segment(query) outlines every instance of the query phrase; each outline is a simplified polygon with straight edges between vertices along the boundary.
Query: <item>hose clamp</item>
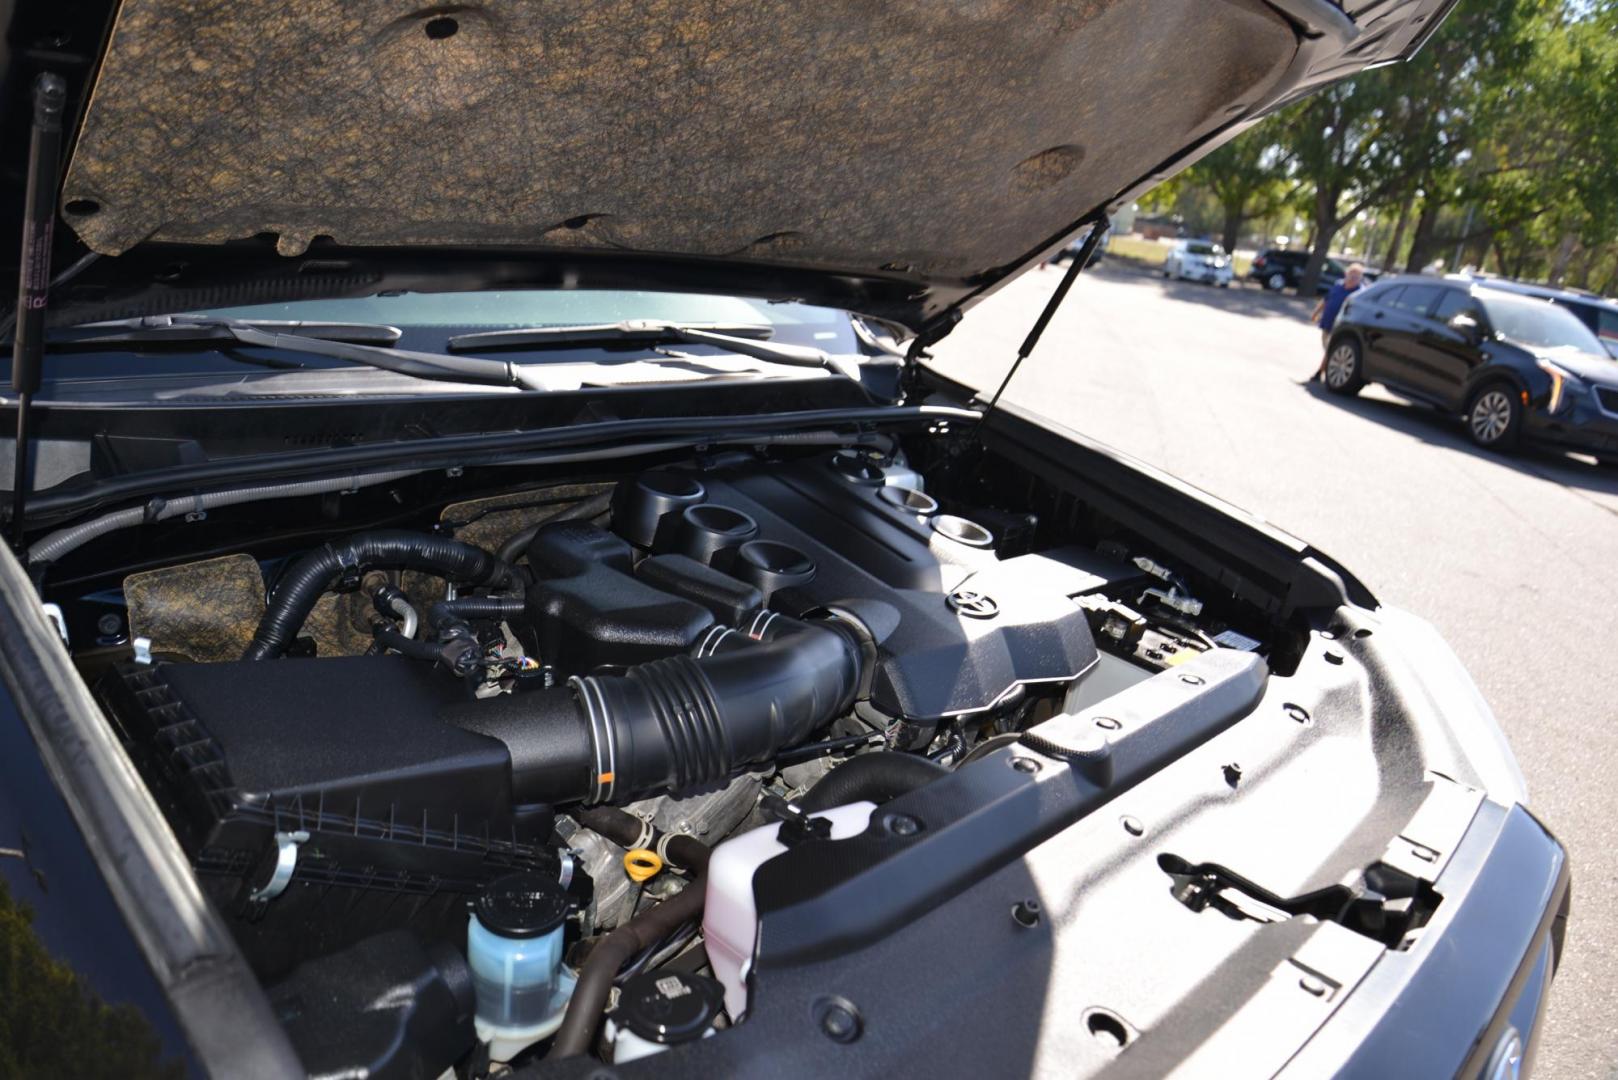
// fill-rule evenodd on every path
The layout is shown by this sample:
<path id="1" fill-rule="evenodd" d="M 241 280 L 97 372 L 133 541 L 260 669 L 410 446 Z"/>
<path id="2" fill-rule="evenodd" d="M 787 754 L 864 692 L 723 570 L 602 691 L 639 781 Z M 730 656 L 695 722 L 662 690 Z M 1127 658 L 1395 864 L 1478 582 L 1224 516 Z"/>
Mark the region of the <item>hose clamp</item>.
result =
<path id="1" fill-rule="evenodd" d="M 607 707 L 598 683 L 593 677 L 574 677 L 569 678 L 569 685 L 585 712 L 591 738 L 594 766 L 591 782 L 590 801 L 594 803 L 608 802 L 614 796 L 616 785 L 616 744 Z"/>
<path id="2" fill-rule="evenodd" d="M 748 636 L 756 641 L 764 640 L 770 626 L 778 616 L 777 612 L 766 610 L 756 615 L 752 621 L 747 632 Z"/>
<path id="3" fill-rule="evenodd" d="M 297 864 L 299 846 L 311 837 L 307 831 L 299 830 L 291 832 L 277 832 L 274 837 L 277 847 L 276 864 L 268 881 L 248 895 L 250 901 L 257 902 L 269 901 L 283 893 L 291 881 Z"/>
<path id="4" fill-rule="evenodd" d="M 695 650 L 695 657 L 700 658 L 715 655 L 719 645 L 725 638 L 735 632 L 731 628 L 717 624 L 709 628 Z"/>
<path id="5" fill-rule="evenodd" d="M 671 857 L 668 851 L 668 846 L 670 842 L 678 837 L 686 834 L 679 832 L 666 832 L 658 839 L 654 851 L 668 868 L 675 871 L 683 871 L 687 868 L 678 863 L 678 861 Z"/>

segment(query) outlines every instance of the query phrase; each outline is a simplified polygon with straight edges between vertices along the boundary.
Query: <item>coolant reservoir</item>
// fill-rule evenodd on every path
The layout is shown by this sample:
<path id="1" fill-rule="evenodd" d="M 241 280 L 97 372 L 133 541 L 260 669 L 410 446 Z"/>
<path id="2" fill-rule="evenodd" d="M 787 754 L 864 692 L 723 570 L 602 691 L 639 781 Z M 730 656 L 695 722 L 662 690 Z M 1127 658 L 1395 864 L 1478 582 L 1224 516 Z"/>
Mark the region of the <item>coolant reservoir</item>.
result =
<path id="1" fill-rule="evenodd" d="M 490 1044 L 490 1060 L 507 1062 L 520 1051 L 555 1032 L 561 1021 L 576 979 L 562 966 L 563 923 L 570 907 L 567 895 L 557 882 L 541 875 L 523 873 L 504 876 L 489 884 L 477 899 L 468 927 L 468 955 L 476 998 L 475 1024 L 479 1039 Z"/>
<path id="2" fill-rule="evenodd" d="M 733 1021 L 740 1019 L 747 1009 L 747 977 L 752 965 L 758 937 L 758 921 L 753 888 L 753 875 L 760 865 L 788 849 L 779 839 L 780 824 L 773 824 L 741 834 L 715 848 L 709 860 L 703 928 L 706 948 L 714 974 L 724 987 L 726 1011 Z M 831 821 L 830 839 L 845 839 L 864 832 L 877 805 L 864 800 L 811 815 Z"/>

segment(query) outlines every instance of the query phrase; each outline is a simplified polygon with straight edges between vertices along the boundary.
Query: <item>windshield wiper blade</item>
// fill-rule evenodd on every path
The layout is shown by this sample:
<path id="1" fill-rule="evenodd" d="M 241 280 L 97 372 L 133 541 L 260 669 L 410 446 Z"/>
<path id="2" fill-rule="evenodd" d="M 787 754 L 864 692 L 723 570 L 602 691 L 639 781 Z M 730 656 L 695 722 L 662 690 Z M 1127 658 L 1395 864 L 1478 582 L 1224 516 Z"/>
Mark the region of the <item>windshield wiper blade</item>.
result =
<path id="1" fill-rule="evenodd" d="M 538 348 L 580 345 L 640 344 L 649 346 L 664 344 L 709 344 L 736 354 L 780 364 L 831 369 L 847 375 L 824 351 L 815 348 L 774 343 L 761 340 L 773 334 L 773 327 L 758 325 L 730 325 L 668 322 L 655 320 L 629 320 L 620 323 L 579 326 L 547 326 L 475 333 L 450 337 L 447 349 Z"/>
<path id="2" fill-rule="evenodd" d="M 539 326 L 464 334 L 448 338 L 448 348 L 453 351 L 468 349 L 562 347 L 576 345 L 652 345 L 686 341 L 679 331 L 701 332 L 765 341 L 774 334 L 770 324 L 676 323 L 659 320 L 634 319 L 616 323 Z"/>
<path id="3" fill-rule="evenodd" d="M 507 361 L 420 352 L 259 328 L 261 324 L 249 321 L 203 317 L 167 316 L 174 324 L 213 331 L 221 335 L 217 340 L 248 346 L 278 349 L 290 352 L 325 356 L 418 378 L 441 381 L 515 386 L 527 389 L 551 389 L 542 374 L 529 372 Z M 49 343 L 52 348 L 112 348 L 152 344 L 151 340 L 132 340 L 117 337 Z"/>
<path id="4" fill-rule="evenodd" d="M 285 320 L 228 320 L 191 319 L 164 315 L 95 322 L 73 326 L 72 330 L 109 331 L 85 337 L 53 340 L 52 345 L 69 348 L 81 345 L 94 347 L 159 343 L 171 341 L 179 343 L 226 341 L 235 340 L 230 326 L 251 328 L 271 333 L 289 333 L 316 339 L 386 346 L 396 344 L 402 336 L 402 329 L 384 324 Z"/>

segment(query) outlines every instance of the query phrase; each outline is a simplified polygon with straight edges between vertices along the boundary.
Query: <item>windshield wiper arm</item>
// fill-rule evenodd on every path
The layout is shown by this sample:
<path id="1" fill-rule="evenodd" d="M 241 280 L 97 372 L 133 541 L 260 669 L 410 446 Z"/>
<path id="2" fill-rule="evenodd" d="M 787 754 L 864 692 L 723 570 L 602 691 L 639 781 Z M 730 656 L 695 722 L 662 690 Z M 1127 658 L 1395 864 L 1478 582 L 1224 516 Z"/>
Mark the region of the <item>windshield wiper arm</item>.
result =
<path id="1" fill-rule="evenodd" d="M 551 389 L 541 373 L 531 373 L 507 361 L 420 352 L 259 328 L 261 323 L 204 317 L 168 316 L 174 324 L 213 331 L 221 336 L 216 340 L 305 354 L 326 356 L 422 379 L 468 383 L 517 386 L 527 389 Z M 118 337 L 50 343 L 52 347 L 81 348 L 112 348 L 154 344 L 154 339 L 134 339 Z"/>
<path id="2" fill-rule="evenodd" d="M 767 340 L 774 334 L 770 324 L 676 323 L 659 320 L 635 319 L 616 323 L 539 326 L 456 335 L 448 340 L 448 348 L 453 351 L 462 349 L 525 348 L 529 349 L 578 345 L 652 345 L 686 341 L 676 331 L 681 330 L 715 333 L 737 338 Z"/>
<path id="3" fill-rule="evenodd" d="M 765 342 L 774 331 L 770 326 L 682 323 L 653 320 L 628 320 L 622 323 L 573 326 L 547 326 L 475 333 L 450 337 L 447 349 L 538 348 L 583 345 L 641 344 L 649 346 L 663 344 L 710 344 L 731 352 L 770 362 L 799 366 L 836 368 L 828 354 L 814 348 Z"/>
<path id="4" fill-rule="evenodd" d="M 108 332 L 85 337 L 52 341 L 53 345 L 70 348 L 79 344 L 94 347 L 169 342 L 205 342 L 235 340 L 230 327 L 246 327 L 272 333 L 292 333 L 306 338 L 376 345 L 394 345 L 403 337 L 399 328 L 383 324 L 285 320 L 213 320 L 162 315 L 79 324 L 70 329 Z"/>

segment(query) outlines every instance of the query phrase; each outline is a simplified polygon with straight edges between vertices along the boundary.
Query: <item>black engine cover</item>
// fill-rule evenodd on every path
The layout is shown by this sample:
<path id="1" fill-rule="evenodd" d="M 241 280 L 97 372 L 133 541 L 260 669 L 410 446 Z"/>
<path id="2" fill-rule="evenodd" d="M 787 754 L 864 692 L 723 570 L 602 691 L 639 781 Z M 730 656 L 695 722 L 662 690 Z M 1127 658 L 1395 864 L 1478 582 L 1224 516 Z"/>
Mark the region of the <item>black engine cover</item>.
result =
<path id="1" fill-rule="evenodd" d="M 933 722 L 988 709 L 1023 684 L 1071 680 L 1087 671 L 1098 658 L 1086 617 L 1069 597 L 1100 586 L 1105 581 L 1054 554 L 1032 554 L 1001 561 L 992 549 L 969 546 L 934 530 L 927 519 L 879 496 L 884 484 L 835 467 L 832 459 L 821 458 L 791 466 L 759 465 L 701 474 L 707 500 L 742 512 L 758 524 L 758 537 L 796 547 L 815 564 L 811 579 L 773 594 L 769 606 L 796 615 L 815 607 L 854 606 L 880 642 L 870 701 L 883 713 L 912 721 Z"/>

